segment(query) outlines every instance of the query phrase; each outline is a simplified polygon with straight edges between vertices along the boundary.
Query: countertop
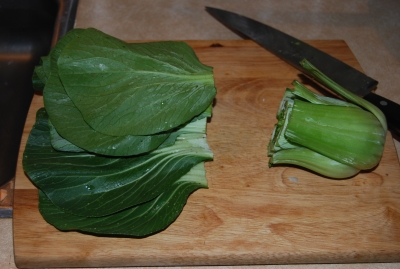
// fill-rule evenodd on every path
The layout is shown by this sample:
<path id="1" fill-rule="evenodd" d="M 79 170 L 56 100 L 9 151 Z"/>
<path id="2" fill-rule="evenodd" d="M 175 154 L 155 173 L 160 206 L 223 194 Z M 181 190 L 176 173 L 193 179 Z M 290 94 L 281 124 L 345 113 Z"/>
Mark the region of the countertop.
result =
<path id="1" fill-rule="evenodd" d="M 400 104 L 400 89 L 395 85 L 400 85 L 400 2 L 395 0 L 327 0 L 323 1 L 315 0 L 282 1 L 264 0 L 122 0 L 80 0 L 77 13 L 75 27 L 80 28 L 93 27 L 124 40 L 233 40 L 241 38 L 219 23 L 204 10 L 205 6 L 221 8 L 242 14 L 258 20 L 303 40 L 319 40 L 340 39 L 345 41 L 353 52 L 366 74 L 380 81 L 376 93 Z M 0 268 L 16 268 L 13 260 L 12 225 L 12 219 L 0 219 Z M 369 268 L 400 268 L 400 262 L 390 264 L 363 264 L 289 265 L 280 265 L 252 266 L 251 268 L 295 269 L 322 268 L 344 268 L 348 269 Z M 396 149 L 400 157 L 400 143 L 395 139 Z"/>

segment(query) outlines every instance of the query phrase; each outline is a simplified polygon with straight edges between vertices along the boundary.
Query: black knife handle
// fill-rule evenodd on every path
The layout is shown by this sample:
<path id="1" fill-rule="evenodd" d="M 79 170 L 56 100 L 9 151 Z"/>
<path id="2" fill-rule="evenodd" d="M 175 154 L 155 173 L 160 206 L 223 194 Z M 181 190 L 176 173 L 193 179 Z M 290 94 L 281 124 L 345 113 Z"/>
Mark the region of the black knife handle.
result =
<path id="1" fill-rule="evenodd" d="M 379 108 L 383 112 L 385 116 L 387 121 L 388 127 L 397 140 L 399 140 L 400 136 L 400 105 L 381 96 L 371 92 L 363 97 L 366 100 L 370 102 Z"/>

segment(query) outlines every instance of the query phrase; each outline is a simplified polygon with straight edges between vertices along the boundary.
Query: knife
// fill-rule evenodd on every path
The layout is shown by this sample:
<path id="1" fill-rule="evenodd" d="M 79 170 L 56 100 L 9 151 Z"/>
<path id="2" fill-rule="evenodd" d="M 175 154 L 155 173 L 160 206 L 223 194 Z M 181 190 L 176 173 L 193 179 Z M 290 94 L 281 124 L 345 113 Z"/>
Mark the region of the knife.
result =
<path id="1" fill-rule="evenodd" d="M 234 31 L 246 36 L 305 74 L 312 77 L 300 64 L 301 60 L 306 59 L 310 62 L 322 72 L 344 88 L 362 97 L 380 108 L 385 115 L 390 130 L 399 140 L 400 134 L 400 105 L 374 93 L 372 91 L 376 89 L 378 82 L 352 67 L 322 51 L 276 29 L 262 23 L 238 14 L 216 8 L 206 7 L 206 10 L 215 18 Z"/>

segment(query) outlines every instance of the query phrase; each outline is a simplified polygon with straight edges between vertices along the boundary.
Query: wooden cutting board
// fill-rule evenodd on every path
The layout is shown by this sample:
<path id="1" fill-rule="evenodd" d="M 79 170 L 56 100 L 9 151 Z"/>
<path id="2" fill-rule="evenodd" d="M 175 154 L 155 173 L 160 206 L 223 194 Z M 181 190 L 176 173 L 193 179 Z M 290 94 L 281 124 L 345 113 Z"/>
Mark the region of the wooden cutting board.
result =
<path id="1" fill-rule="evenodd" d="M 33 101 L 23 136 L 19 163 L 15 185 L 14 210 L 14 243 L 16 264 L 20 267 L 97 267 L 142 266 L 271 264 L 314 263 L 390 262 L 400 260 L 400 168 L 392 137 L 388 134 L 383 157 L 377 168 L 347 180 L 331 180 L 294 167 L 268 168 L 267 146 L 276 120 L 275 115 L 285 88 L 290 87 L 293 79 L 302 79 L 300 73 L 251 41 L 188 41 L 202 62 L 214 67 L 216 85 L 218 90 L 212 118 L 208 125 L 208 142 L 215 155 L 215 160 L 206 164 L 209 189 L 201 189 L 191 195 L 183 211 L 176 221 L 164 231 L 153 236 L 141 239 L 129 238 L 98 237 L 74 232 L 61 232 L 45 222 L 38 211 L 38 192 L 23 172 L 21 165 L 21 158 L 28 135 L 34 123 L 35 112 L 42 106 L 42 97 L 37 95 Z M 309 41 L 315 46 L 359 69 L 359 64 L 344 41 Z"/>

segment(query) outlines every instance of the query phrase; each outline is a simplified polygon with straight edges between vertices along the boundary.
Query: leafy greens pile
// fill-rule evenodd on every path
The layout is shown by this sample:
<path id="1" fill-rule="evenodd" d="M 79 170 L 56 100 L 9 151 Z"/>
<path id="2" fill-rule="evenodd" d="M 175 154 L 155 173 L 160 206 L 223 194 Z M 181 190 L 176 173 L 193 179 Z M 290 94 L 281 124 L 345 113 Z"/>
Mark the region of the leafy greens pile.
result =
<path id="1" fill-rule="evenodd" d="M 30 134 L 23 157 L 23 167 L 28 176 L 39 189 L 39 208 L 44 219 L 60 230 L 75 230 L 97 234 L 136 236 L 147 236 L 163 230 L 177 218 L 184 206 L 189 195 L 197 189 L 208 187 L 203 163 L 214 158 L 206 140 L 206 119 L 211 116 L 211 105 L 216 93 L 212 68 L 202 64 L 189 46 L 183 42 L 127 43 L 92 28 L 72 30 L 63 37 L 35 69 L 33 79 L 34 89 L 43 90 L 44 106 L 37 113 L 36 122 Z"/>

